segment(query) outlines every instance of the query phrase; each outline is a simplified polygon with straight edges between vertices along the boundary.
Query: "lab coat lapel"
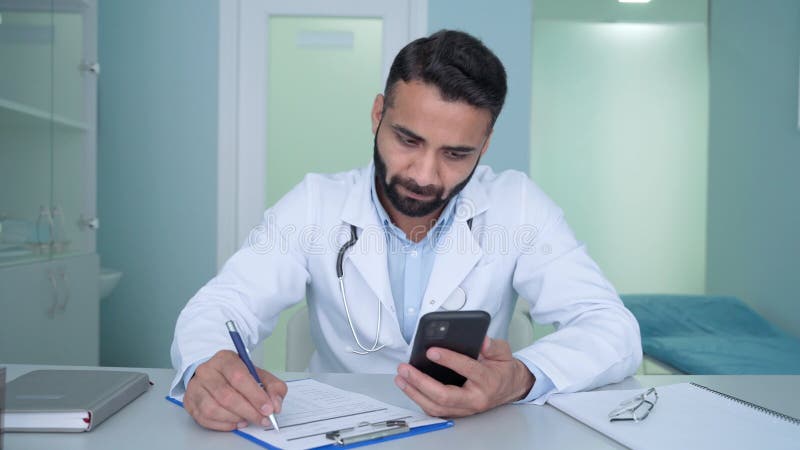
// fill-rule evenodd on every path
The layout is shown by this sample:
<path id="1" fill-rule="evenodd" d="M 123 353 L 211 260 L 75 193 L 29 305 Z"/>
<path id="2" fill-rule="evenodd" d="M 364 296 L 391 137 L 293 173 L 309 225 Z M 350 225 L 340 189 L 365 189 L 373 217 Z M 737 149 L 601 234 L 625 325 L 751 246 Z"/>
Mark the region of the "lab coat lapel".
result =
<path id="1" fill-rule="evenodd" d="M 357 244 L 348 252 L 348 258 L 360 273 L 366 283 L 379 299 L 384 306 L 384 311 L 389 312 L 391 316 L 395 316 L 394 311 L 394 303 L 388 273 L 388 267 L 386 251 L 385 237 L 367 228 L 362 230 Z"/>
<path id="2" fill-rule="evenodd" d="M 396 320 L 396 316 L 394 312 L 394 304 L 388 272 L 387 247 L 383 228 L 378 219 L 376 211 L 371 199 L 371 180 L 373 176 L 373 167 L 371 163 L 368 167 L 361 169 L 355 184 L 345 203 L 341 218 L 345 223 L 355 225 L 358 229 L 358 240 L 355 246 L 348 251 L 344 262 L 345 266 L 348 260 L 355 266 L 369 287 L 379 299 L 384 306 L 384 312 L 388 312 Z M 344 281 L 347 283 L 347 274 Z"/>
<path id="3" fill-rule="evenodd" d="M 453 223 L 445 234 L 440 237 L 440 242 L 445 243 L 437 248 L 433 266 L 420 310 L 421 314 L 436 310 L 460 284 L 480 259 L 484 253 L 472 235 L 466 221 L 458 220 Z"/>
<path id="4" fill-rule="evenodd" d="M 421 315 L 439 308 L 464 280 L 482 257 L 483 251 L 468 223 L 468 219 L 473 219 L 488 208 L 488 197 L 479 182 L 473 179 L 465 188 L 459 197 L 453 222 L 446 232 L 437 240 L 434 264 L 422 302 L 420 310 Z"/>

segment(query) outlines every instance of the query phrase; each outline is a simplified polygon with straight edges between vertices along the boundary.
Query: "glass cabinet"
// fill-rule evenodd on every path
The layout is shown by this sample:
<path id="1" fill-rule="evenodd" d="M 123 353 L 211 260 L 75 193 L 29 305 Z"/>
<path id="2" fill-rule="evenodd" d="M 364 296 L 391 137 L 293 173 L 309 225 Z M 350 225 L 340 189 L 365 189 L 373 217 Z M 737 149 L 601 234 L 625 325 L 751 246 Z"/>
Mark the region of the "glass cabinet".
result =
<path id="1" fill-rule="evenodd" d="M 0 0 L 0 129 L 0 267 L 95 252 L 95 238 L 92 228 L 95 224 L 95 95 L 99 67 L 95 61 L 96 47 L 93 33 L 85 32 L 95 16 L 89 3 L 81 1 L 58 1 Z"/>
<path id="2" fill-rule="evenodd" d="M 94 231 L 100 224 L 95 217 L 96 187 L 96 89 L 99 66 L 96 60 L 96 0 L 0 0 L 0 362 L 30 362 L 10 349 L 10 341 L 22 340 L 26 333 L 38 333 L 55 346 L 62 338 L 76 338 L 75 330 L 83 328 L 79 344 L 97 348 L 99 321 L 97 290 L 98 266 Z M 37 358 L 34 353 L 28 360 L 57 363 L 91 363 L 97 360 L 96 348 L 77 358 L 74 352 L 59 358 L 63 351 L 50 351 L 52 356 Z M 25 324 L 39 324 L 38 329 L 29 331 Z"/>

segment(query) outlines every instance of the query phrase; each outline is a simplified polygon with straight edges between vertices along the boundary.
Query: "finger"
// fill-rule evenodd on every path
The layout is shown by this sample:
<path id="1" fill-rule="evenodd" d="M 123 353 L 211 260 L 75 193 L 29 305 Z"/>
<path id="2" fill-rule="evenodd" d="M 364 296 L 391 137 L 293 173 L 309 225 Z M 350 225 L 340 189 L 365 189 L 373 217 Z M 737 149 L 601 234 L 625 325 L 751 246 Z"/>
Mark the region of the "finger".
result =
<path id="1" fill-rule="evenodd" d="M 236 422 L 230 423 L 232 422 L 217 421 L 205 418 L 195 417 L 195 421 L 200 425 L 208 429 L 219 431 L 230 431 L 241 428 L 245 428 L 247 425 L 247 421 Z"/>
<path id="2" fill-rule="evenodd" d="M 288 387 L 286 383 L 271 373 L 263 369 L 257 368 L 258 373 L 273 404 L 275 413 L 280 413 L 281 411 L 283 399 L 284 399 L 288 392 Z"/>
<path id="3" fill-rule="evenodd" d="M 224 411 L 238 417 L 237 422 L 243 419 L 251 423 L 262 425 L 266 425 L 268 422 L 264 415 L 258 411 L 238 392 L 232 386 L 226 386 L 221 388 L 217 388 L 212 391 L 213 398 L 219 405 L 219 411 Z M 214 414 L 211 418 L 218 419 L 223 417 L 227 418 L 227 415 L 223 416 L 220 412 L 220 414 Z"/>
<path id="4" fill-rule="evenodd" d="M 436 417 L 461 417 L 474 414 L 470 411 L 459 407 L 445 406 L 438 404 L 420 391 L 416 387 L 406 382 L 408 381 L 399 375 L 395 377 L 395 382 L 398 387 L 428 415 Z"/>
<path id="5" fill-rule="evenodd" d="M 207 423 L 216 423 L 217 428 L 222 423 L 226 429 L 235 428 L 239 422 L 246 422 L 244 418 L 226 409 L 216 401 L 212 395 L 203 387 L 195 389 L 195 395 L 188 401 L 184 404 L 187 410 L 197 422 L 204 426 Z"/>
<path id="6" fill-rule="evenodd" d="M 225 368 L 241 363 L 235 353 L 228 351 L 220 351 L 205 363 L 198 366 L 194 376 L 187 386 L 187 392 L 184 398 L 186 409 L 199 424 L 217 429 L 229 429 L 246 426 L 248 420 L 254 423 L 262 423 L 264 417 L 256 411 L 229 382 L 224 376 L 222 372 Z"/>
<path id="7" fill-rule="evenodd" d="M 484 342 L 484 345 L 481 351 L 481 355 L 484 359 L 495 360 L 510 360 L 513 356 L 508 342 L 501 339 L 491 339 L 488 336 Z"/>
<path id="8" fill-rule="evenodd" d="M 447 349 L 436 347 L 432 347 L 426 351 L 426 357 L 435 363 L 449 368 L 468 379 L 474 379 L 481 375 L 484 368 L 480 362 L 470 357 Z"/>
<path id="9" fill-rule="evenodd" d="M 214 388 L 209 386 L 219 385 L 223 377 L 216 371 L 207 367 L 200 366 L 197 371 L 195 377 L 188 383 L 186 392 L 184 396 L 184 404 L 185 408 L 195 419 L 202 418 L 209 420 L 223 421 L 233 423 L 243 420 L 243 417 L 237 415 L 227 410 L 216 401 L 211 393 Z"/>
<path id="10" fill-rule="evenodd" d="M 398 368 L 398 375 L 409 385 L 413 387 L 423 395 L 439 406 L 446 407 L 462 407 L 468 403 L 468 393 L 461 388 L 450 385 L 445 385 L 433 378 L 410 365 L 406 364 L 401 364 Z"/>
<path id="11" fill-rule="evenodd" d="M 227 430 L 235 428 L 242 422 L 246 423 L 243 417 L 237 415 L 227 410 L 214 399 L 208 388 L 222 379 L 214 360 L 216 356 L 212 360 L 197 367 L 194 377 L 189 381 L 184 398 L 184 407 L 197 423 L 205 427 L 217 430 Z M 225 358 L 217 358 L 220 360 Z"/>
<path id="12" fill-rule="evenodd" d="M 492 339 L 485 335 L 478 358 L 479 361 L 483 361 L 485 359 L 484 354 L 489 351 L 488 350 L 491 344 L 491 340 Z"/>
<path id="13" fill-rule="evenodd" d="M 242 409 L 233 410 L 240 413 L 251 409 L 264 417 L 274 412 L 274 406 L 272 401 L 264 390 L 253 377 L 248 370 L 245 364 L 241 360 L 237 360 L 222 366 L 222 373 L 227 383 L 231 385 L 243 400 L 248 403 L 249 407 L 243 406 L 236 395 L 229 399 Z M 246 416 L 249 420 L 253 421 L 250 416 Z M 254 423 L 261 423 L 259 420 Z M 223 405 L 228 406 L 224 402 Z"/>
<path id="14" fill-rule="evenodd" d="M 234 379 L 227 378 L 222 374 L 219 373 L 207 380 L 204 386 L 210 394 L 211 397 L 224 409 L 252 423 L 265 425 L 265 414 L 258 410 L 251 401 L 244 396 L 241 390 L 241 384 L 244 381 L 237 378 L 242 375 L 231 375 Z M 251 376 L 249 382 L 255 384 L 256 391 L 260 391 L 271 412 L 272 406 L 266 397 L 266 393 L 262 392 Z M 249 375 L 245 368 L 245 373 Z M 236 383 L 240 383 L 238 387 Z"/>

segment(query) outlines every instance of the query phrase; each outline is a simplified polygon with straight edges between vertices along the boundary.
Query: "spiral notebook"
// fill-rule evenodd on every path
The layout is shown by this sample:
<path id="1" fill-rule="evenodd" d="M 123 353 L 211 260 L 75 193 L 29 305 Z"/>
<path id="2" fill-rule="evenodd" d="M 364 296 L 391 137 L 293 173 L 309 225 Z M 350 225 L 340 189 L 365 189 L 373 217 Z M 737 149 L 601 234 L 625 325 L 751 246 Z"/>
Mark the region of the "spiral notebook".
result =
<path id="1" fill-rule="evenodd" d="M 613 390 L 554 395 L 547 401 L 551 405 L 601 433 L 628 447 L 638 449 L 748 449 L 753 448 L 786 449 L 797 449 L 800 441 L 800 419 L 781 413 L 695 383 L 683 383 L 657 387 L 658 401 L 647 418 L 639 422 L 609 422 L 609 412 L 623 402 L 645 390 Z"/>

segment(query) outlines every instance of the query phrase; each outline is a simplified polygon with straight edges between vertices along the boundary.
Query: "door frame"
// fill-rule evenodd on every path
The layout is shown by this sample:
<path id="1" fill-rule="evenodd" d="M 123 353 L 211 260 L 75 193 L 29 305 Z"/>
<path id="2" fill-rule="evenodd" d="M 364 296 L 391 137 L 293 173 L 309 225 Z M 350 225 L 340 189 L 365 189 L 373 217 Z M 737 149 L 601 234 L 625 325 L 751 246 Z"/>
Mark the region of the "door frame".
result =
<path id="1" fill-rule="evenodd" d="M 267 142 L 266 133 L 267 97 L 268 19 L 270 15 L 329 17 L 370 17 L 383 19 L 382 77 L 385 82 L 393 58 L 407 42 L 427 34 L 428 0 L 296 0 L 289 2 L 278 0 L 219 0 L 218 144 L 217 199 L 217 269 L 221 268 L 224 263 L 243 243 L 251 229 L 260 222 L 266 202 Z"/>

